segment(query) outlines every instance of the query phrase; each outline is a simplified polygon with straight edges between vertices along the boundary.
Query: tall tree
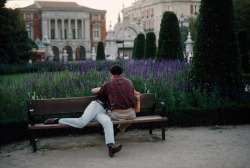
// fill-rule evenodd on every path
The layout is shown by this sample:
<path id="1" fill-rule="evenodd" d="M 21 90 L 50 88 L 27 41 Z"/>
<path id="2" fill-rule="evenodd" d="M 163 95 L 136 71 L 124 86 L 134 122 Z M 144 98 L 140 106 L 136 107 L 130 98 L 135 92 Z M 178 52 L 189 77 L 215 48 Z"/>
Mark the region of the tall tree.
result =
<path id="1" fill-rule="evenodd" d="M 201 82 L 206 85 L 208 89 L 210 89 L 216 86 L 221 89 L 221 93 L 226 93 L 227 91 L 230 95 L 235 89 L 242 87 L 242 76 L 241 61 L 240 57 L 238 44 L 234 27 L 234 22 L 233 7 L 232 0 L 225 0 L 221 1 L 215 0 L 201 0 L 200 14 L 198 18 L 197 29 L 197 34 L 195 39 L 194 50 L 194 55 L 192 60 L 190 74 L 190 78 L 193 82 L 197 84 Z"/>
<path id="2" fill-rule="evenodd" d="M 135 57 L 135 58 L 139 59 L 143 59 L 144 57 L 145 40 L 145 35 L 141 33 L 137 35 L 136 42 Z"/>
<path id="3" fill-rule="evenodd" d="M 104 60 L 105 58 L 104 45 L 102 41 L 99 41 L 97 47 L 97 58 L 96 56 L 97 60 Z"/>
<path id="4" fill-rule="evenodd" d="M 247 29 L 249 34 L 250 32 L 250 13 L 249 15 L 250 7 L 250 1 L 248 0 L 233 0 L 234 4 L 234 10 L 236 25 L 236 31 L 239 31 L 241 29 Z"/>
<path id="5" fill-rule="evenodd" d="M 132 58 L 136 58 L 135 55 L 136 51 L 135 53 L 136 48 L 137 38 L 137 36 L 134 40 L 134 44 L 133 49 Z"/>
<path id="6" fill-rule="evenodd" d="M 12 10 L 13 9 L 8 9 L 4 7 L 6 0 L 0 2 L 0 18 L 1 22 L 0 27 L 0 35 L 1 39 L 0 52 L 1 53 L 0 58 L 0 64 L 20 64 L 27 63 L 30 58 L 31 58 L 32 52 L 32 48 L 36 48 L 36 45 L 28 36 L 24 22 L 21 19 L 19 15 L 20 13 L 18 9 Z"/>
<path id="7" fill-rule="evenodd" d="M 242 68 L 245 74 L 246 73 L 250 73 L 249 56 L 249 37 L 248 32 L 245 28 L 245 30 L 241 30 L 238 32 L 238 36 L 240 51 L 242 62 Z"/>
<path id="8" fill-rule="evenodd" d="M 145 59 L 150 58 L 155 58 L 156 54 L 156 37 L 154 32 L 150 32 L 146 34 L 146 39 L 144 53 L 144 57 Z"/>
<path id="9" fill-rule="evenodd" d="M 176 14 L 172 12 L 166 11 L 163 15 L 161 22 L 159 37 L 158 43 L 157 60 L 162 61 L 160 60 L 173 59 L 184 59 L 183 56 L 183 50 L 182 48 L 181 35 L 178 20 Z"/>

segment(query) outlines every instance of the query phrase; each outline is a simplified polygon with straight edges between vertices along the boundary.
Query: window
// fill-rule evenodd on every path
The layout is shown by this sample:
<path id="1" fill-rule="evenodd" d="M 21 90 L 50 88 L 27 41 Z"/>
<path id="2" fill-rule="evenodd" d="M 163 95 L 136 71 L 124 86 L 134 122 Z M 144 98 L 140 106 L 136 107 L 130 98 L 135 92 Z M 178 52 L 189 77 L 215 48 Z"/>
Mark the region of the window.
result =
<path id="1" fill-rule="evenodd" d="M 153 13 L 154 11 L 152 7 L 151 12 L 151 17 L 153 17 Z"/>
<path id="2" fill-rule="evenodd" d="M 76 30 L 74 29 L 72 29 L 73 39 L 76 39 Z"/>
<path id="3" fill-rule="evenodd" d="M 66 40 L 67 38 L 67 29 L 64 29 L 64 36 Z"/>
<path id="4" fill-rule="evenodd" d="M 194 6 L 194 14 L 197 15 L 198 13 L 198 6 Z"/>
<path id="5" fill-rule="evenodd" d="M 148 19 L 149 14 L 149 10 L 147 10 L 146 12 L 146 16 Z"/>
<path id="6" fill-rule="evenodd" d="M 68 30 L 64 29 L 64 32 L 61 30 L 63 29 L 60 29 L 61 39 L 64 39 L 68 38 L 67 37 L 67 31 Z M 64 38 L 63 37 L 63 32 L 64 33 Z"/>
<path id="7" fill-rule="evenodd" d="M 94 28 L 94 39 L 99 39 L 99 28 Z"/>
<path id="8" fill-rule="evenodd" d="M 26 14 L 26 19 L 31 19 L 31 14 Z"/>
<path id="9" fill-rule="evenodd" d="M 94 18 L 94 20 L 99 20 L 98 17 L 98 15 L 95 15 Z"/>
<path id="10" fill-rule="evenodd" d="M 100 41 L 101 39 L 101 27 L 102 25 L 98 23 L 95 23 L 91 26 L 93 27 L 92 30 L 92 36 L 94 41 Z"/>
<path id="11" fill-rule="evenodd" d="M 55 39 L 55 30 L 53 29 L 51 29 L 51 39 Z"/>

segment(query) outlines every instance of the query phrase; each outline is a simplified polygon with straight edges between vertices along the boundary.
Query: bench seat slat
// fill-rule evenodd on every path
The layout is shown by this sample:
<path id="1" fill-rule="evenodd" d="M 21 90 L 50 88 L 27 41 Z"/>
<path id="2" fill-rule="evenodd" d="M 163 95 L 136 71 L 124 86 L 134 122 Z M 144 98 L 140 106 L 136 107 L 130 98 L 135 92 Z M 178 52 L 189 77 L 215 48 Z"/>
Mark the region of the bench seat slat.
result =
<path id="1" fill-rule="evenodd" d="M 130 120 L 116 121 L 112 121 L 114 125 L 123 124 L 143 123 L 152 122 L 167 121 L 168 119 L 167 117 L 163 117 L 155 115 L 153 116 L 141 116 L 134 118 L 136 119 Z M 39 124 L 35 124 L 35 126 L 31 126 L 31 124 L 28 125 L 28 129 L 33 130 L 49 129 L 62 128 L 69 128 L 72 126 L 61 124 L 44 125 L 43 123 L 37 123 Z M 97 122 L 90 122 L 90 123 L 85 126 L 101 126 L 101 124 Z"/>

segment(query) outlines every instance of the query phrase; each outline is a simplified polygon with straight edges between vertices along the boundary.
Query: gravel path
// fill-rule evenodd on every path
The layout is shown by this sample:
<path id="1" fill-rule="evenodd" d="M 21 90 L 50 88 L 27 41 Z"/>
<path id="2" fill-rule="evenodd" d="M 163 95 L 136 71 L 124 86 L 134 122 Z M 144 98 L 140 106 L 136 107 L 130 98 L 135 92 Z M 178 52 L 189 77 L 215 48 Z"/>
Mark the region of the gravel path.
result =
<path id="1" fill-rule="evenodd" d="M 166 132 L 166 141 L 160 142 L 148 135 L 148 130 L 134 130 L 120 134 L 115 137 L 117 143 L 122 143 L 123 149 L 112 158 L 109 157 L 107 148 L 104 143 L 104 136 L 97 134 L 90 134 L 77 136 L 40 138 L 38 144 L 38 152 L 32 153 L 28 140 L 3 146 L 0 148 L 0 168 L 79 168 L 104 168 L 108 167 L 111 168 L 116 167 L 123 168 L 127 167 L 136 168 L 205 168 L 249 168 L 250 162 L 250 125 L 243 125 L 239 126 L 226 126 L 177 128 L 169 128 Z M 160 137 L 160 129 L 153 132 Z"/>

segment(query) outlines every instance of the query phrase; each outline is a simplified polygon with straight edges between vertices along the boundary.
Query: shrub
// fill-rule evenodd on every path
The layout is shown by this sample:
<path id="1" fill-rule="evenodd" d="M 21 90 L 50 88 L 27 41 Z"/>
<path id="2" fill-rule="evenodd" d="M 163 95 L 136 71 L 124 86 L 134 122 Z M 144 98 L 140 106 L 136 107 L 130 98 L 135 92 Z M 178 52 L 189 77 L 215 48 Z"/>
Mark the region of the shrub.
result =
<path id="1" fill-rule="evenodd" d="M 183 60 L 183 52 L 181 40 L 181 35 L 178 20 L 176 14 L 172 12 L 166 11 L 163 15 L 161 22 L 159 37 L 158 44 L 157 56 L 157 60 L 162 61 L 160 60 L 177 59 Z"/>
<path id="2" fill-rule="evenodd" d="M 145 40 L 145 35 L 141 33 L 139 35 L 138 33 L 136 40 L 135 55 L 134 54 L 135 58 L 139 59 L 143 59 L 144 57 Z"/>
<path id="3" fill-rule="evenodd" d="M 97 52 L 97 58 L 96 56 L 97 60 L 101 60 L 105 59 L 105 55 L 103 42 L 101 40 L 99 43 L 98 41 Z"/>
<path id="4" fill-rule="evenodd" d="M 201 82 L 205 85 L 209 92 L 214 88 L 219 88 L 221 94 L 227 95 L 228 94 L 232 96 L 239 89 L 243 89 L 241 63 L 236 35 L 234 28 L 234 22 L 232 0 L 216 1 L 218 0 L 202 0 L 201 3 L 200 14 L 198 18 L 197 29 L 197 34 L 195 39 L 194 50 L 194 54 L 191 65 L 190 75 L 190 79 L 197 85 Z"/>
<path id="5" fill-rule="evenodd" d="M 247 30 L 241 30 L 238 32 L 238 36 L 240 52 L 242 60 L 242 68 L 245 74 L 250 73 L 249 56 L 249 52 L 248 54 L 249 48 L 249 36 Z"/>
<path id="6" fill-rule="evenodd" d="M 145 59 L 150 58 L 155 58 L 156 54 L 156 37 L 154 32 L 150 32 L 146 34 L 146 39 L 144 53 L 144 57 Z"/>
<path id="7" fill-rule="evenodd" d="M 136 58 L 135 53 L 136 53 L 136 49 L 137 37 L 134 39 L 134 44 L 133 49 L 132 58 Z"/>

